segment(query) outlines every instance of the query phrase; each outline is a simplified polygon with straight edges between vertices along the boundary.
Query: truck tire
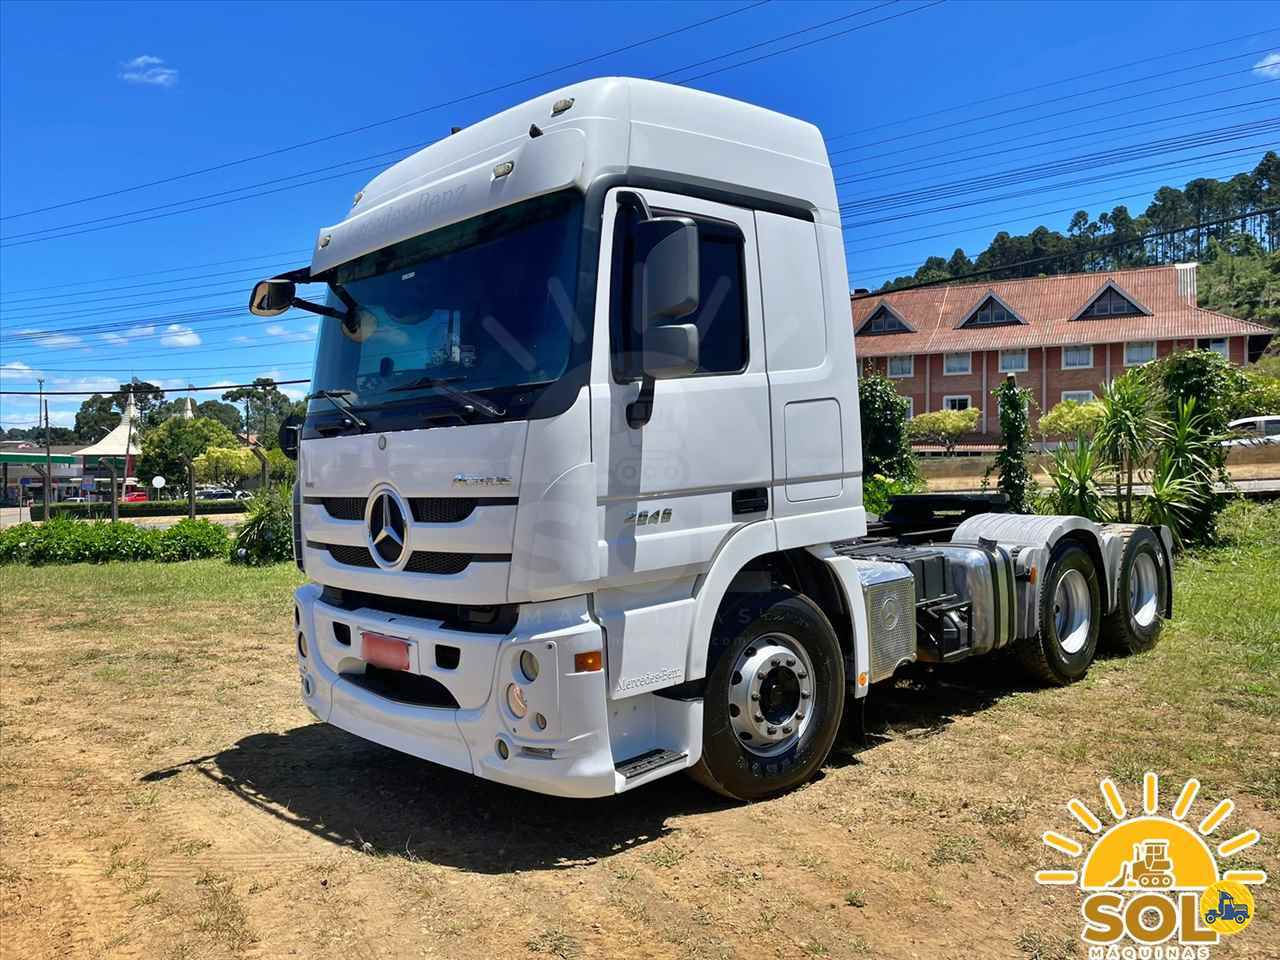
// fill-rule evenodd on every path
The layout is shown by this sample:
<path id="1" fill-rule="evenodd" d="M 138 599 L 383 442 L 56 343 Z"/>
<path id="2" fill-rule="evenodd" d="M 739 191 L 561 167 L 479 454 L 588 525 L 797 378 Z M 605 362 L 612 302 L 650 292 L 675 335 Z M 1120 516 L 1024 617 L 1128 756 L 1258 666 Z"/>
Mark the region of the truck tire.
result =
<path id="1" fill-rule="evenodd" d="M 805 595 L 780 589 L 729 607 L 733 616 L 719 617 L 715 656 L 704 694 L 702 756 L 689 773 L 707 788 L 737 800 L 755 801 L 779 795 L 808 780 L 826 761 L 841 724 L 845 692 L 844 657 L 835 631 L 825 614 Z"/>
<path id="2" fill-rule="evenodd" d="M 1115 653 L 1128 655 L 1150 650 L 1157 643 L 1164 621 L 1164 612 L 1168 607 L 1169 582 L 1168 569 L 1163 547 L 1154 531 L 1148 527 L 1131 527 L 1123 533 L 1125 543 L 1118 582 L 1116 610 L 1103 619 L 1102 636 L 1105 647 Z"/>
<path id="3" fill-rule="evenodd" d="M 1052 554 L 1041 581 L 1039 634 L 1018 642 L 1016 651 L 1024 667 L 1039 680 L 1054 685 L 1065 685 L 1081 679 L 1086 673 L 1095 656 L 1100 630 L 1101 611 L 1100 592 L 1096 569 L 1088 552 L 1079 544 L 1068 541 L 1058 544 Z"/>

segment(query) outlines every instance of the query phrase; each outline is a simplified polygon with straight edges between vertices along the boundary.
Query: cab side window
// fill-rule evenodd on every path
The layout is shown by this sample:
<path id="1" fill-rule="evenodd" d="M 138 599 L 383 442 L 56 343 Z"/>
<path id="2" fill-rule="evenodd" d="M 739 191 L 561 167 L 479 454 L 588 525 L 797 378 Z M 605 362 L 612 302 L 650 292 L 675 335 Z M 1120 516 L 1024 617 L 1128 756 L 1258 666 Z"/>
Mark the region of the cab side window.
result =
<path id="1" fill-rule="evenodd" d="M 734 224 L 725 221 L 654 208 L 653 216 L 685 216 L 694 220 L 699 230 L 699 309 L 677 322 L 695 324 L 699 333 L 699 367 L 692 376 L 737 373 L 744 371 L 749 357 L 745 268 L 745 242 L 741 230 Z M 611 299 L 611 324 L 613 339 L 613 366 L 615 379 L 623 382 L 640 378 L 640 337 L 636 318 L 631 316 L 633 271 L 632 226 L 638 217 L 635 211 L 625 208 L 619 210 L 615 225 Z"/>

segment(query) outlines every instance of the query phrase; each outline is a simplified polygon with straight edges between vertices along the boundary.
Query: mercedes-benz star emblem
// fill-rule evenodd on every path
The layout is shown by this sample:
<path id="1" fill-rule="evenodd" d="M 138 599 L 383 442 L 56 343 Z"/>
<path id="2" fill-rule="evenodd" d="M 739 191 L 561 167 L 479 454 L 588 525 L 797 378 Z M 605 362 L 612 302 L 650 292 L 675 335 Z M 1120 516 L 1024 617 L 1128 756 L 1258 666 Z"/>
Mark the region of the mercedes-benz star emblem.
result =
<path id="1" fill-rule="evenodd" d="M 392 493 L 384 491 L 374 496 L 368 514 L 368 528 L 370 544 L 382 563 L 389 566 L 397 564 L 403 554 L 406 529 L 406 524 L 403 509 L 397 498 Z"/>

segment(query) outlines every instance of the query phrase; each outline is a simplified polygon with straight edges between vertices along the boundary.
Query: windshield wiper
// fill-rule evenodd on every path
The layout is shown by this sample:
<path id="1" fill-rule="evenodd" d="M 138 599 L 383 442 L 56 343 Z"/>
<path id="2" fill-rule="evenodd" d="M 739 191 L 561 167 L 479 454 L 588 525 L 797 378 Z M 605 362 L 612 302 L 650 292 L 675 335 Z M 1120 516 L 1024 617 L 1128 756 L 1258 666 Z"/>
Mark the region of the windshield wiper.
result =
<path id="1" fill-rule="evenodd" d="M 411 383 L 392 388 L 387 392 L 398 392 L 422 389 L 437 388 L 457 402 L 465 413 L 471 413 L 478 409 L 493 418 L 499 418 L 505 415 L 505 410 L 495 406 L 476 394 L 459 388 L 452 384 L 464 378 L 457 377 L 451 378 L 424 377 Z"/>
<path id="2" fill-rule="evenodd" d="M 352 392 L 348 390 L 320 390 L 306 396 L 306 400 L 321 398 L 328 400 L 338 411 L 363 431 L 367 430 L 369 426 L 367 422 L 356 414 L 350 402 L 347 398 Z"/>

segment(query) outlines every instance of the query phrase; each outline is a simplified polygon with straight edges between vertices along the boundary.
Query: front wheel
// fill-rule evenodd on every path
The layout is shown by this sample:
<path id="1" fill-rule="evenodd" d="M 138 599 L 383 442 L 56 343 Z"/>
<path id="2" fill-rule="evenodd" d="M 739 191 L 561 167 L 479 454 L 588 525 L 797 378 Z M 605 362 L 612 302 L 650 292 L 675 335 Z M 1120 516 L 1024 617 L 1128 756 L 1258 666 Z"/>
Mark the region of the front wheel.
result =
<path id="1" fill-rule="evenodd" d="M 1089 554 L 1081 545 L 1066 541 L 1055 548 L 1042 578 L 1039 613 L 1040 627 L 1038 634 L 1020 641 L 1016 649 L 1023 666 L 1039 679 L 1054 685 L 1065 685 L 1081 679 L 1086 673 L 1095 656 L 1099 636 L 1101 605 L 1097 572 Z"/>
<path id="2" fill-rule="evenodd" d="M 779 590 L 732 607 L 733 616 L 722 618 L 715 641 L 721 645 L 704 694 L 703 749 L 700 761 L 689 771 L 700 783 L 724 795 L 741 800 L 757 800 L 779 795 L 808 780 L 826 760 L 839 729 L 844 706 L 845 684 L 844 659 L 837 636 L 827 617 L 806 595 Z"/>

